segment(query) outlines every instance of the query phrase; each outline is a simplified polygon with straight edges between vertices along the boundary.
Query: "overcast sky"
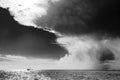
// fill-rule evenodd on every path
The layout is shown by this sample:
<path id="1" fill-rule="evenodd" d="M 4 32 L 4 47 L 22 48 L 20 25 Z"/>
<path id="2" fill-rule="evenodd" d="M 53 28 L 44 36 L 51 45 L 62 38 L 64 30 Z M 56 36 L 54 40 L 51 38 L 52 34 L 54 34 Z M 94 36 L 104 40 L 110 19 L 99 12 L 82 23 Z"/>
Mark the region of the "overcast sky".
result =
<path id="1" fill-rule="evenodd" d="M 28 64 L 34 67 L 39 67 L 40 64 L 42 68 L 54 68 L 53 64 L 55 64 L 57 60 L 58 61 L 59 67 L 59 69 L 65 68 L 66 69 L 90 69 L 94 68 L 98 63 L 99 65 L 99 58 L 95 58 L 97 57 L 93 53 L 99 54 L 101 52 L 96 52 L 103 46 L 110 49 L 112 48 L 113 50 L 113 45 L 109 45 L 114 42 L 114 48 L 118 51 L 113 53 L 119 53 L 119 42 L 120 32 L 119 28 L 120 24 L 119 1 L 117 0 L 56 0 L 4 0 L 0 0 L 0 7 L 5 8 L 3 9 L 0 8 L 0 65 L 1 63 L 0 68 L 4 68 L 4 65 L 8 67 L 5 68 L 11 67 L 9 66 L 16 65 L 12 68 L 20 67 L 24 67 L 22 66 L 23 64 L 25 68 Z M 117 42 L 118 48 L 115 47 L 115 46 Z M 64 46 L 64 49 L 61 47 L 60 46 Z M 102 67 L 105 64 L 103 63 Z M 67 51 L 64 50 L 66 49 Z"/>

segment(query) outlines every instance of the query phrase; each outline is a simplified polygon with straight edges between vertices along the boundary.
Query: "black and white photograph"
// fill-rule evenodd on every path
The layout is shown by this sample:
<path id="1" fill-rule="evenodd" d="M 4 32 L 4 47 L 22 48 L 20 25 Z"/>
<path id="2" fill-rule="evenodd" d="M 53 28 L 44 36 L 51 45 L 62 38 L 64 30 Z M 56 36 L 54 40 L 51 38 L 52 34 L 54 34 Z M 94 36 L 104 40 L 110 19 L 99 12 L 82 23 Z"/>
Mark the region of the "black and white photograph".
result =
<path id="1" fill-rule="evenodd" d="M 120 4 L 119 0 L 0 0 L 0 80 L 120 80 L 120 23 Z"/>

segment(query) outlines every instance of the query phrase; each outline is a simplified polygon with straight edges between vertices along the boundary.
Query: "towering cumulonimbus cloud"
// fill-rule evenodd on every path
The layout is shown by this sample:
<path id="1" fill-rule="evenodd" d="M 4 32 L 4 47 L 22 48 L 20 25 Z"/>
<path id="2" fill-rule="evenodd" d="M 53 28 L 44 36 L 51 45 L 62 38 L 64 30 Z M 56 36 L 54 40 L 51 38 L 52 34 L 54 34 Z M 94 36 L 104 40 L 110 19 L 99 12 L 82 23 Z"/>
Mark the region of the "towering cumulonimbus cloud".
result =
<path id="1" fill-rule="evenodd" d="M 82 35 L 91 33 L 93 34 L 95 33 L 97 35 L 116 35 L 120 32 L 118 31 L 117 30 L 119 25 L 119 15 L 118 10 L 119 12 L 119 7 L 115 5 L 119 5 L 119 4 L 118 0 L 84 0 L 62 0 L 56 3 L 50 3 L 49 9 L 47 11 L 47 15 L 43 15 L 42 17 L 37 17 L 37 18 L 33 20 L 36 25 L 41 26 L 46 29 L 54 30 L 62 34 L 67 35 Z"/>
<path id="2" fill-rule="evenodd" d="M 17 22 L 23 25 L 36 27 L 37 28 L 41 28 L 47 31 L 54 33 L 58 36 L 57 42 L 68 51 L 68 54 L 60 59 L 57 63 L 59 65 L 55 66 L 60 69 L 109 69 L 111 68 L 116 69 L 120 68 L 119 61 L 119 47 L 120 47 L 119 43 L 119 39 L 106 39 L 106 36 L 112 37 L 112 38 L 116 36 L 120 36 L 118 28 L 119 24 L 119 15 L 118 10 L 119 12 L 119 7 L 115 5 L 119 5 L 119 4 L 118 0 L 0 0 L 0 7 L 5 8 L 9 10 L 11 15 L 12 15 Z M 103 59 L 101 54 L 115 54 L 110 56 L 114 56 L 114 58 Z M 105 51 L 106 49 L 112 51 L 107 53 Z M 117 47 L 114 46 L 118 45 L 117 46 Z"/>
<path id="3" fill-rule="evenodd" d="M 62 34 L 67 35 L 76 35 L 93 33 L 102 34 L 111 34 L 111 35 L 120 33 L 115 29 L 118 29 L 119 23 L 119 6 L 116 5 L 120 5 L 119 4 L 118 0 L 94 0 L 96 1 L 92 0 L 57 0 L 0 0 L 0 7 L 5 8 L 9 10 L 11 15 L 12 15 L 17 22 L 23 25 L 29 26 L 33 26 L 39 28 L 41 28 L 45 30 Z"/>
<path id="4" fill-rule="evenodd" d="M 43 15 L 46 15 L 47 14 L 46 11 L 48 7 L 48 0 L 0 0 L 0 7 L 5 8 L 9 10 L 11 15 L 12 15 L 17 22 L 23 25 L 29 26 L 33 26 L 36 27 L 36 26 L 33 22 L 33 21 L 37 16 L 40 17 Z"/>
<path id="5" fill-rule="evenodd" d="M 17 22 L 23 25 L 29 26 L 33 26 L 39 28 L 52 32 L 54 32 L 66 35 L 76 35 L 93 33 L 102 34 L 111 34 L 111 35 L 120 33 L 115 29 L 118 29 L 119 23 L 119 6 L 115 6 L 118 5 L 120 5 L 119 4 L 118 0 L 94 0 L 96 1 L 92 0 L 57 0 L 0 0 L 0 7 L 5 8 L 9 10 L 11 15 L 12 15 Z"/>

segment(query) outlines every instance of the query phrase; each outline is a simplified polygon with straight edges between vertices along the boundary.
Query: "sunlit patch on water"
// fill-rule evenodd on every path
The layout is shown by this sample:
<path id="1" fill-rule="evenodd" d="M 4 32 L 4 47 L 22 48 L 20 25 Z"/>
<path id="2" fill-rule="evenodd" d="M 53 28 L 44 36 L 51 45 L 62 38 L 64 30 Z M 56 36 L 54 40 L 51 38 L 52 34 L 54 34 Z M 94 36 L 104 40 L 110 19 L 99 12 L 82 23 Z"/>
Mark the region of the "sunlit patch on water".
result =
<path id="1" fill-rule="evenodd" d="M 51 78 L 47 77 L 42 74 L 39 74 L 35 72 L 21 71 L 17 70 L 19 71 L 7 71 L 9 72 L 5 71 L 0 71 L 0 80 L 51 80 Z"/>
<path id="2" fill-rule="evenodd" d="M 80 70 L 41 70 L 37 71 L 28 71 L 30 72 L 26 71 L 0 71 L 0 80 L 120 80 L 120 71 L 91 71 L 85 70 L 87 71 L 83 70 L 84 71 Z"/>

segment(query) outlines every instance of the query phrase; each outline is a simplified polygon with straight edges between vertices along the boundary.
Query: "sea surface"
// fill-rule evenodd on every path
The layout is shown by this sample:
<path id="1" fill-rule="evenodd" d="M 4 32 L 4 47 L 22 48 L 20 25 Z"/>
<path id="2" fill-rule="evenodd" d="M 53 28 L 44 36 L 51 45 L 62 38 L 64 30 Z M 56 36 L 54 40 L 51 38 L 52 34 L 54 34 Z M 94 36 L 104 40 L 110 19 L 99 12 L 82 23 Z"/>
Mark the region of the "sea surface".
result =
<path id="1" fill-rule="evenodd" d="M 120 71 L 93 71 L 91 70 L 92 71 L 88 70 L 37 70 L 33 71 L 35 70 L 31 71 L 5 71 L 1 70 L 0 73 L 0 80 L 120 80 Z"/>

